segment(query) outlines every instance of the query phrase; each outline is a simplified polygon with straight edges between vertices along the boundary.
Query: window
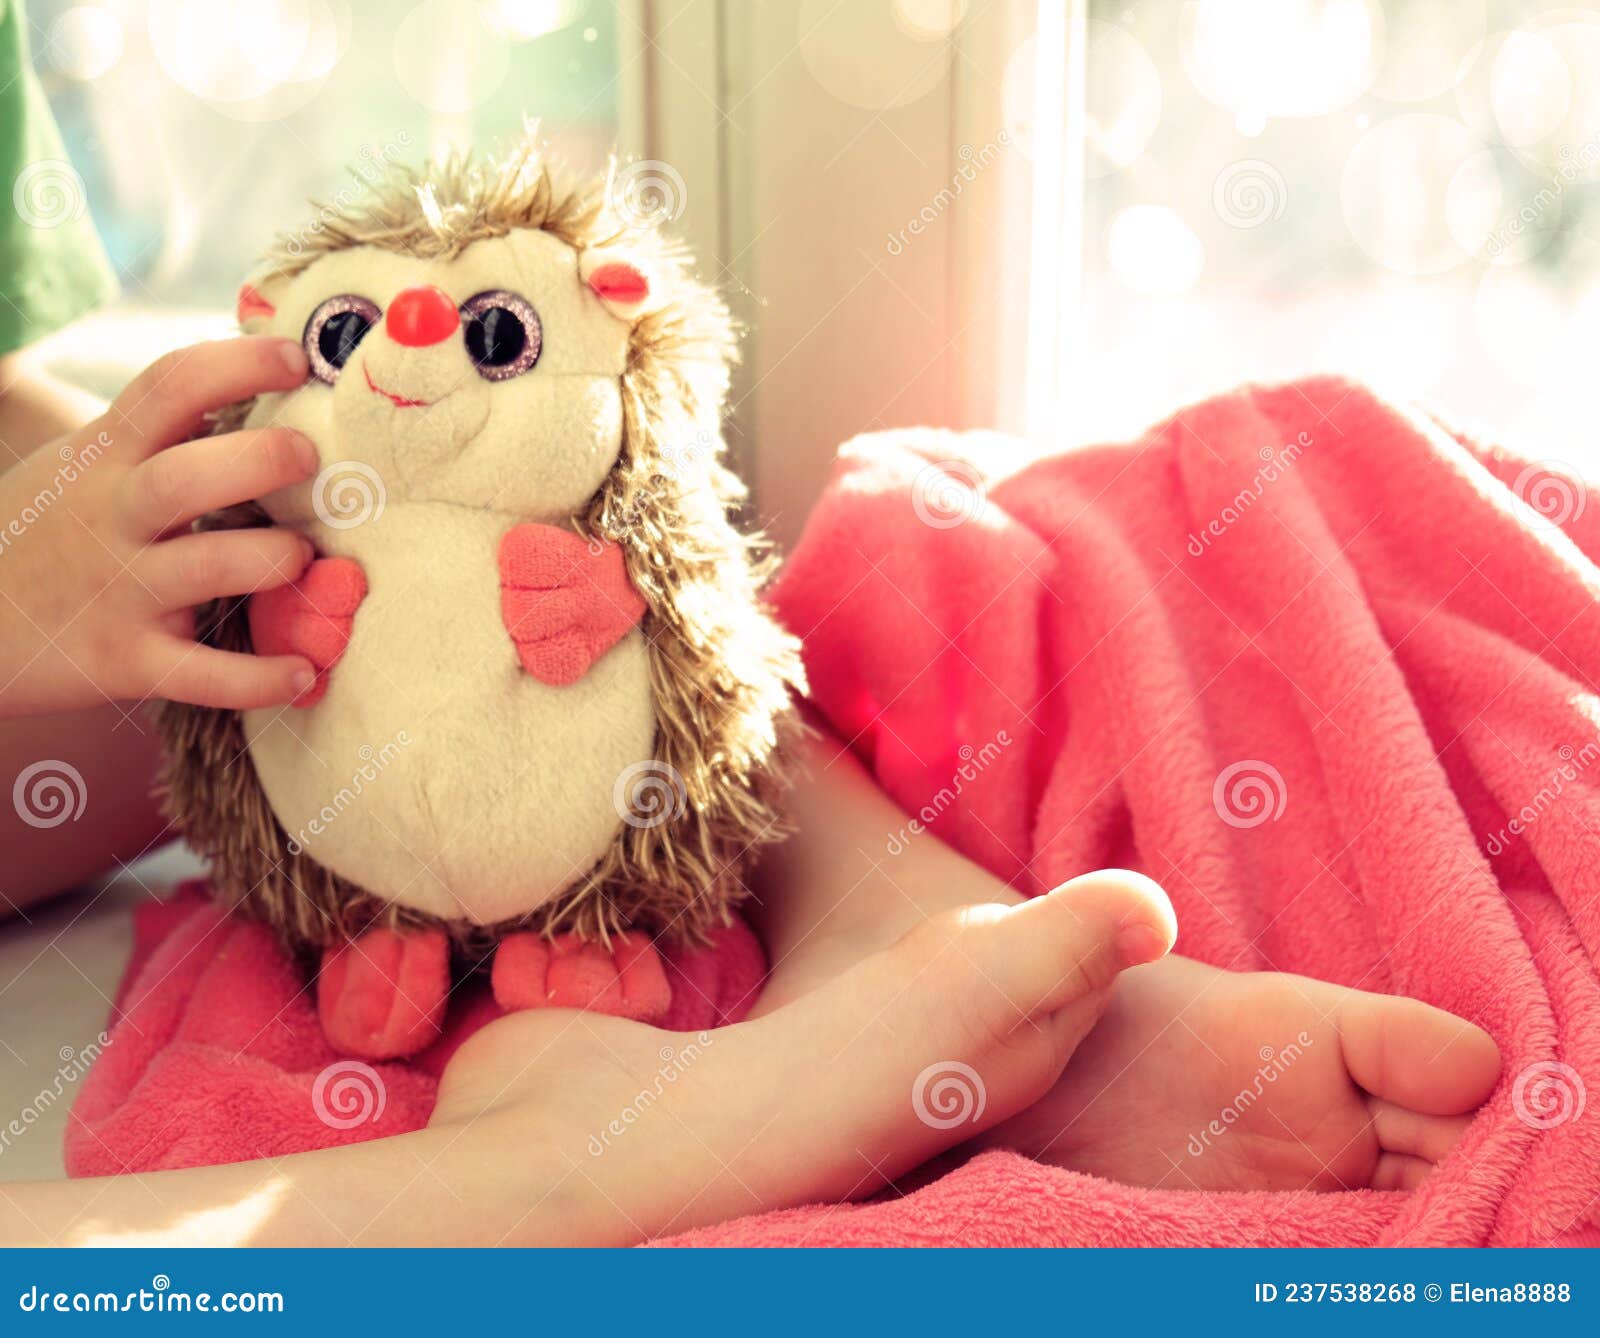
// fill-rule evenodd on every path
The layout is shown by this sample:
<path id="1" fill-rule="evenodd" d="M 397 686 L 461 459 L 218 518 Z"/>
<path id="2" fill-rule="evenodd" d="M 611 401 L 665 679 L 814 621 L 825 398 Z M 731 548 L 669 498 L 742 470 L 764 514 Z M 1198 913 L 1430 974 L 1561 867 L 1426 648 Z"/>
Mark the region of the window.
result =
<path id="1" fill-rule="evenodd" d="M 1317 370 L 1348 370 L 1398 394 L 1419 396 L 1581 466 L 1572 424 L 1587 422 L 1600 324 L 1600 268 L 1600 13 L 1511 0 L 1207 0 L 1184 4 L 1095 2 L 1087 6 L 1081 308 L 1059 372 L 1068 436 L 1101 438 L 1132 432 L 1161 410 L 1235 382 Z"/>
<path id="2" fill-rule="evenodd" d="M 600 169 L 616 142 L 622 97 L 616 7 L 598 0 L 492 0 L 478 5 L 428 0 L 398 6 L 383 0 L 153 0 L 137 3 L 26 0 L 32 55 L 96 223 L 122 279 L 124 302 L 55 340 L 58 367 L 108 394 L 164 348 L 231 330 L 233 293 L 273 233 L 306 217 L 308 197 L 334 201 L 359 186 L 351 174 L 383 159 L 417 161 L 452 144 L 490 144 L 518 134 L 525 114 L 538 114 L 566 157 L 585 168 Z"/>
<path id="3" fill-rule="evenodd" d="M 1016 430 L 1044 446 L 1128 436 L 1179 404 L 1243 380 L 1343 369 L 1580 466 L 1592 351 L 1600 345 L 1600 12 L 1519 0 L 636 0 L 406 0 L 150 0 L 149 4 L 31 0 L 35 56 L 134 311 L 163 310 L 159 333 L 100 320 L 103 390 L 161 345 L 220 329 L 234 286 L 272 229 L 302 217 L 305 198 L 339 192 L 347 165 L 505 139 L 533 112 L 568 157 L 597 168 L 614 146 L 682 183 L 676 220 L 748 329 L 731 436 L 777 535 L 792 540 L 841 440 L 858 431 L 914 423 Z M 204 329 L 172 323 L 182 310 L 203 312 Z"/>

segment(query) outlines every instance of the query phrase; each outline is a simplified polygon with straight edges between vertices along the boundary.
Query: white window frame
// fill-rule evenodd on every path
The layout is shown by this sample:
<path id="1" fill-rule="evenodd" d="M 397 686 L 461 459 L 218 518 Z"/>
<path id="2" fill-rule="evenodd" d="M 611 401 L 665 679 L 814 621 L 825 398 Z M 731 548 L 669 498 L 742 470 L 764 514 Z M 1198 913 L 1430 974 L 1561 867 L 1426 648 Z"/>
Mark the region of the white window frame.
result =
<path id="1" fill-rule="evenodd" d="M 687 181 L 687 208 L 677 225 L 748 328 L 730 435 L 763 512 L 781 538 L 792 538 L 840 440 L 855 431 L 920 421 L 942 426 L 999 428 L 1043 442 L 1054 440 L 1069 388 L 1081 240 L 1082 144 L 1068 124 L 1082 125 L 1082 53 L 1087 0 L 998 0 L 972 5 L 950 37 L 949 77 L 892 125 L 893 143 L 863 139 L 859 154 L 846 149 L 818 176 L 819 141 L 849 146 L 852 138 L 885 134 L 877 113 L 843 105 L 810 79 L 797 48 L 797 5 L 788 0 L 624 0 L 618 5 L 623 91 L 620 147 L 625 156 L 669 162 Z M 902 201 L 927 198 L 926 181 L 959 165 L 959 147 L 985 145 L 1007 124 L 999 72 L 1031 35 L 1037 64 L 1030 147 L 1010 148 L 896 268 L 885 267 L 878 224 L 855 226 L 854 211 L 873 212 L 868 190 Z M 935 319 L 886 325 L 896 289 Z M 812 203 L 810 225 L 800 209 L 772 207 L 786 197 Z M 863 385 L 861 366 L 882 367 L 882 385 Z M 896 385 L 921 385 L 928 393 L 892 400 Z M 865 277 L 872 285 L 856 301 L 848 282 Z M 815 198 L 836 177 L 844 188 Z"/>

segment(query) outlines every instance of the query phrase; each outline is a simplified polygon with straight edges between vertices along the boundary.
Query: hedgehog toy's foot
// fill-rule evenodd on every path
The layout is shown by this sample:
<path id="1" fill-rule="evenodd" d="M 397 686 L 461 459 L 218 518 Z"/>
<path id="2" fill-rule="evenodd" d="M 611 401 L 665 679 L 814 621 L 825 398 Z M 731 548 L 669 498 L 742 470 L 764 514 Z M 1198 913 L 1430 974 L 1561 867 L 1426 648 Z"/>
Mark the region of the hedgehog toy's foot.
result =
<path id="1" fill-rule="evenodd" d="M 496 950 L 491 976 L 494 999 L 507 1011 L 552 1007 L 582 1009 L 645 1022 L 655 1021 L 666 1014 L 673 995 L 659 954 L 648 938 L 632 932 L 614 936 L 609 947 L 567 933 L 548 940 L 534 932 L 521 932 L 505 938 Z"/>
<path id="2" fill-rule="evenodd" d="M 375 928 L 325 951 L 317 986 L 319 1020 L 330 1045 L 342 1054 L 372 1060 L 394 1059 L 416 1054 L 438 1037 L 450 988 L 449 943 L 444 931 Z"/>
<path id="3" fill-rule="evenodd" d="M 350 640 L 355 612 L 368 591 L 361 565 L 348 558 L 320 558 L 311 563 L 296 582 L 252 595 L 246 607 L 253 648 L 260 654 L 300 654 L 311 660 L 317 672 L 315 682 L 294 700 L 297 707 L 313 706 L 326 691 L 329 670 L 342 656 Z"/>

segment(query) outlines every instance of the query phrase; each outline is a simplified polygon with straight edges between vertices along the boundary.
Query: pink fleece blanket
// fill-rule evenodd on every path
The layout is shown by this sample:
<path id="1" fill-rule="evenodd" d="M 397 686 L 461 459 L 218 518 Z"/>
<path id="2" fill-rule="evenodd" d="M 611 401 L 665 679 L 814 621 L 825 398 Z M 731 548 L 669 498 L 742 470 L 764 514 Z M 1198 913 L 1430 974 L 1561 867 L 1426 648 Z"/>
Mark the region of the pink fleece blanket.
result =
<path id="1" fill-rule="evenodd" d="M 1207 1195 L 1126 1188 L 991 1153 L 901 1200 L 796 1211 L 694 1233 L 696 1244 L 1600 1244 L 1600 1091 L 1600 1009 L 1600 569 L 1600 505 L 1570 476 L 1467 441 L 1346 381 L 1323 379 L 1234 392 L 1181 411 L 1134 442 L 1024 462 L 992 436 L 892 431 L 848 443 L 776 594 L 783 615 L 802 637 L 815 701 L 908 813 L 1021 890 L 1040 891 L 1097 866 L 1133 866 L 1162 881 L 1178 910 L 1180 952 L 1232 969 L 1281 969 L 1424 1000 L 1482 1024 L 1502 1046 L 1506 1077 L 1453 1156 L 1415 1193 Z"/>
<path id="2" fill-rule="evenodd" d="M 1233 969 L 1280 969 L 1423 999 L 1483 1024 L 1501 1045 L 1507 1075 L 1454 1154 L 1416 1193 L 1218 1194 L 1128 1188 L 989 1152 L 903 1198 L 775 1213 L 677 1237 L 680 1244 L 1213 1245 L 1600 1243 L 1600 1106 L 1583 1087 L 1600 1075 L 1600 698 L 1600 512 L 1571 477 L 1472 443 L 1347 383 L 1327 379 L 1233 393 L 1181 411 L 1133 443 L 1024 462 L 999 438 L 923 431 L 888 432 L 848 444 L 775 596 L 802 637 L 816 703 L 909 814 L 1019 888 L 1034 891 L 1106 864 L 1138 867 L 1164 882 L 1179 912 L 1179 951 Z M 126 1010 L 74 1113 L 68 1160 L 75 1173 L 120 1169 L 154 1136 L 167 1166 L 215 1158 L 216 1149 L 171 1140 L 172 1102 L 216 1126 L 216 1083 L 259 1155 L 412 1127 L 428 1110 L 440 1055 L 388 1075 L 391 1120 L 342 1132 L 304 1119 L 320 1057 L 312 1015 L 295 1010 L 298 982 L 262 940 L 189 903 L 145 932 L 161 941 L 130 974 Z M 231 1024 L 208 1019 L 232 995 L 250 1002 Z"/>

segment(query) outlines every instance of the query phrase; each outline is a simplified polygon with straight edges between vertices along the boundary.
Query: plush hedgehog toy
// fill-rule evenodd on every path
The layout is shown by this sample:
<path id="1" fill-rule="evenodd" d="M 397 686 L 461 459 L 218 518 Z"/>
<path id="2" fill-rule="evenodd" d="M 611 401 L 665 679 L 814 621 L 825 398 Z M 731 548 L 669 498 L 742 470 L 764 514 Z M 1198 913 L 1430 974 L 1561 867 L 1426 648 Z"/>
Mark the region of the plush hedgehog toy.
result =
<path id="1" fill-rule="evenodd" d="M 718 458 L 732 336 L 727 311 L 652 228 L 622 228 L 607 205 L 607 181 L 569 188 L 530 141 L 497 163 L 465 158 L 363 184 L 355 207 L 321 211 L 310 229 L 280 240 L 238 299 L 243 329 L 303 339 L 312 378 L 294 393 L 265 395 L 224 415 L 218 430 L 287 424 L 319 445 L 318 478 L 206 520 L 206 525 L 278 524 L 305 534 L 318 555 L 295 585 L 202 610 L 201 637 L 220 647 L 306 655 L 320 672 L 292 707 L 235 712 L 178 705 L 163 708 L 169 812 L 211 867 L 217 893 L 270 924 L 311 964 L 320 951 L 319 1012 L 329 1038 L 342 1052 L 383 1059 L 417 1052 L 437 1034 L 453 974 L 487 965 L 501 1005 L 574 1004 L 648 1020 L 666 1010 L 667 984 L 654 942 L 702 941 L 730 918 L 748 856 L 778 834 L 775 777 L 799 670 L 796 648 L 758 602 L 764 564 L 728 516 L 742 489 Z"/>

